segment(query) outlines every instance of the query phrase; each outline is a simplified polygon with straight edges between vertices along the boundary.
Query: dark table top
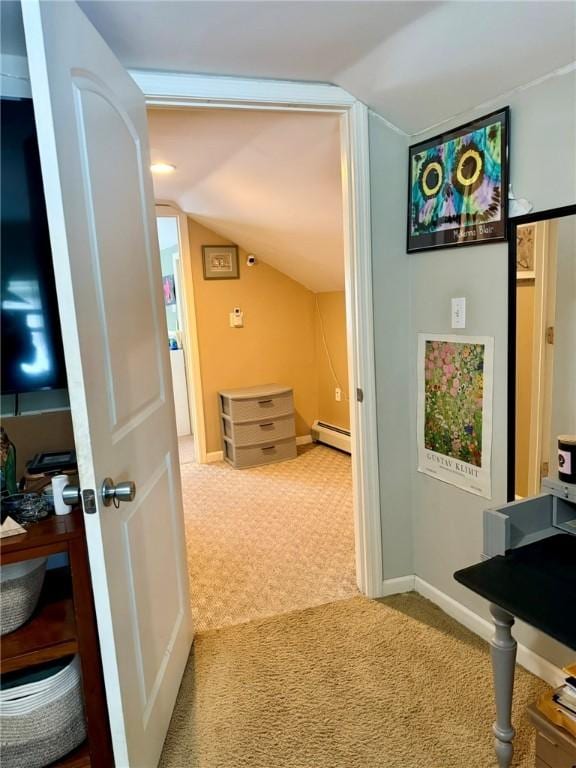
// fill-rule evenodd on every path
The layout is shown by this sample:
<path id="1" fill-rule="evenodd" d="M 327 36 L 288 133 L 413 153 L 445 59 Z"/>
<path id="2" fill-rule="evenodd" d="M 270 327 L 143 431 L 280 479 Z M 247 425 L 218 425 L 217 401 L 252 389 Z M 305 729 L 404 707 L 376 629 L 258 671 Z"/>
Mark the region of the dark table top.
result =
<path id="1" fill-rule="evenodd" d="M 456 581 L 569 647 L 576 650 L 576 536 L 569 534 L 559 534 L 519 548 L 510 550 L 505 554 L 457 571 L 454 575 Z"/>

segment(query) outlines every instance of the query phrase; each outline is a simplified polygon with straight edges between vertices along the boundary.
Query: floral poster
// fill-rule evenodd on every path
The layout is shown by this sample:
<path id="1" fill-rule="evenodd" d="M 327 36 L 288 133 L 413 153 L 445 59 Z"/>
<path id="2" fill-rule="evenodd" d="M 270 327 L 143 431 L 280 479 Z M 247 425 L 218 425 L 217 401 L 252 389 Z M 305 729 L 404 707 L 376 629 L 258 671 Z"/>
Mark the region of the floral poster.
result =
<path id="1" fill-rule="evenodd" d="M 469 337 L 457 335 L 418 334 L 418 470 L 424 473 L 483 497 L 491 498 L 492 389 L 493 367 L 493 339 L 489 337 Z"/>

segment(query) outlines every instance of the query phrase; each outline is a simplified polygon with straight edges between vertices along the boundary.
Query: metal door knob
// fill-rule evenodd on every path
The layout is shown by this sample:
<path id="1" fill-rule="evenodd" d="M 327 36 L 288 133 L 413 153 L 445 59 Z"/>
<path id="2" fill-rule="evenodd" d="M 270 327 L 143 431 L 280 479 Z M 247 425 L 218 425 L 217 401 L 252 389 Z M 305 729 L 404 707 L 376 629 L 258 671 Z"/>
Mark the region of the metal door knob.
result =
<path id="1" fill-rule="evenodd" d="M 81 499 L 79 486 L 76 486 L 68 484 L 62 490 L 62 497 L 65 504 L 72 506 L 79 504 Z"/>
<path id="2" fill-rule="evenodd" d="M 134 482 L 128 481 L 115 484 L 111 478 L 106 478 L 103 482 L 101 488 L 101 494 L 102 500 L 105 506 L 110 506 L 113 502 L 116 507 L 121 501 L 126 502 L 131 502 L 135 498 L 136 492 L 136 486 Z"/>

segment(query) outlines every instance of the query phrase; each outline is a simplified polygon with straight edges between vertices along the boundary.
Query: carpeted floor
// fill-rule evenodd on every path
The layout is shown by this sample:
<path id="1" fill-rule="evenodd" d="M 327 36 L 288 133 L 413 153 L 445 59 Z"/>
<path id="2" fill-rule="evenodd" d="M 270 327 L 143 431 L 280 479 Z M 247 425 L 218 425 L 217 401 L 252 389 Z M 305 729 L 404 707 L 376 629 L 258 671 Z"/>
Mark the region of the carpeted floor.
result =
<path id="1" fill-rule="evenodd" d="M 223 462 L 205 465 L 184 462 L 181 467 L 192 611 L 197 632 L 339 600 L 358 594 L 355 575 L 354 531 L 352 493 L 351 460 L 347 454 L 322 446 L 307 446 L 300 449 L 297 459 L 252 469 L 238 470 Z M 181 442 L 181 456 L 190 455 L 189 445 Z"/>
<path id="2" fill-rule="evenodd" d="M 182 685 L 160 765 L 164 768 L 492 768 L 495 764 L 490 728 L 493 717 L 490 660 L 486 644 L 420 596 L 412 593 L 376 601 L 359 597 L 199 635 Z M 518 731 L 514 768 L 533 768 L 533 736 L 523 711 L 546 686 L 521 668 L 517 668 L 514 723 Z"/>

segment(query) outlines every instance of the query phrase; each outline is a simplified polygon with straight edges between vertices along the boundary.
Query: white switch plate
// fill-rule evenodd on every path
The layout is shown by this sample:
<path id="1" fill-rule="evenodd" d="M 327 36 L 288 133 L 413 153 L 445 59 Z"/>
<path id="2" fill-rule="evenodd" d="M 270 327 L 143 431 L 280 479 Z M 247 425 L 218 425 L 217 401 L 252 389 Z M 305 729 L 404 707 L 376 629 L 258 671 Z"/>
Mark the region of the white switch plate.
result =
<path id="1" fill-rule="evenodd" d="M 338 387 L 336 387 L 335 390 L 335 397 L 336 401 L 341 402 L 342 400 L 342 390 Z"/>
<path id="2" fill-rule="evenodd" d="M 243 319 L 243 312 L 239 308 L 235 308 L 233 312 L 229 313 L 229 321 L 230 327 L 235 328 L 241 328 L 244 326 Z"/>
<path id="3" fill-rule="evenodd" d="M 463 298 L 451 298 L 451 327 L 454 329 L 464 329 L 466 326 L 466 299 L 462 297 Z"/>

